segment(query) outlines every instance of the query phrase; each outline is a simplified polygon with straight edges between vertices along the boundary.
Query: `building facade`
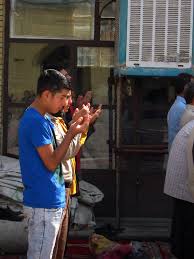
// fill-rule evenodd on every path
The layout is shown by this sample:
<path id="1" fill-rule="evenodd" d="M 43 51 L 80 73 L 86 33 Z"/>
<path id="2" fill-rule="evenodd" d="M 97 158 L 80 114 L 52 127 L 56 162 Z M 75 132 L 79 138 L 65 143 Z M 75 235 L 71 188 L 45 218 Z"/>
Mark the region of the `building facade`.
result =
<path id="1" fill-rule="evenodd" d="M 125 75 L 114 77 L 113 73 L 115 54 L 115 14 L 117 10 L 115 1 L 103 0 L 70 0 L 66 1 L 60 0 L 0 0 L 0 81 L 1 91 L 0 95 L 1 105 L 0 117 L 2 154 L 18 158 L 17 128 L 20 117 L 25 109 L 31 102 L 35 96 L 36 90 L 36 82 L 45 61 L 53 52 L 69 62 L 76 96 L 92 90 L 93 96 L 93 105 L 102 104 L 103 111 L 102 115 L 95 125 L 95 131 L 88 139 L 82 151 L 81 162 L 81 177 L 97 186 L 105 195 L 103 201 L 96 208 L 96 216 L 111 219 L 117 219 L 118 225 L 121 218 L 126 219 L 131 218 L 146 219 L 169 219 L 171 215 L 171 205 L 169 200 L 163 193 L 163 185 L 168 151 L 167 146 L 167 134 L 166 115 L 175 94 L 168 78 L 142 77 L 129 77 Z M 115 142 L 122 144 L 117 149 Z"/>

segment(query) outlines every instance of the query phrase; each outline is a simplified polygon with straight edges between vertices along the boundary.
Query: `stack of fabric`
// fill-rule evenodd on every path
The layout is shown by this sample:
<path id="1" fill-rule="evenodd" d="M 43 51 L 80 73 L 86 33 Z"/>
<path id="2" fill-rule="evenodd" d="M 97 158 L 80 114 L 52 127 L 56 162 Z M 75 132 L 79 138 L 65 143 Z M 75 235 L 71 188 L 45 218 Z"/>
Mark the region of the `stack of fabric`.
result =
<path id="1" fill-rule="evenodd" d="M 20 214 L 20 211 L 22 211 L 22 204 L 23 194 L 22 196 L 23 187 L 20 170 L 19 160 L 17 159 L 4 156 L 0 156 L 0 219 L 4 219 L 14 220 L 14 215 L 16 216 L 15 219 L 16 221 L 20 219 L 20 218 L 16 217 Z"/>
<path id="2" fill-rule="evenodd" d="M 80 230 L 86 228 L 94 228 L 96 225 L 94 211 L 93 211 L 95 204 L 99 202 L 104 198 L 104 194 L 95 186 L 83 180 L 79 180 L 79 195 L 72 198 L 71 203 L 71 223 L 73 227 L 74 225 L 74 229 Z"/>

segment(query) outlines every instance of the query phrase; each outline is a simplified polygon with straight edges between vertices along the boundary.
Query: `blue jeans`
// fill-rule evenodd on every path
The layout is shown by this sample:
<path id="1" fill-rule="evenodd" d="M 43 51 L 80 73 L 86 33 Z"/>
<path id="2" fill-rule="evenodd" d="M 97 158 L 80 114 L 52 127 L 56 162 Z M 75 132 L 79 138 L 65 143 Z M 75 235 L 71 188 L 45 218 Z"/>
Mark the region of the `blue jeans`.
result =
<path id="1" fill-rule="evenodd" d="M 30 259 L 51 259 L 52 257 L 56 239 L 58 233 L 62 218 L 63 210 L 63 208 L 51 209 L 24 207 L 24 212 L 26 216 L 28 228 L 28 247 L 27 258 Z"/>

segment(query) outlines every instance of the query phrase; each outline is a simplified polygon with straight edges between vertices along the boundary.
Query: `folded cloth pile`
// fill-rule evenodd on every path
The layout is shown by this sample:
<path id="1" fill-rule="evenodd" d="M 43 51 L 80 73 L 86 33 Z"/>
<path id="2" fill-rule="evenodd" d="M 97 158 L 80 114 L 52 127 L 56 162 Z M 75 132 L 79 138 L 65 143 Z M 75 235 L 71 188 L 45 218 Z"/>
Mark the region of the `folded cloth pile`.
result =
<path id="1" fill-rule="evenodd" d="M 15 220 L 13 219 L 19 220 L 18 216 L 23 209 L 22 203 L 23 197 L 23 187 L 20 170 L 19 160 L 17 159 L 4 156 L 0 156 L 0 219 L 9 219 L 9 215 L 10 216 L 10 220 Z"/>
<path id="2" fill-rule="evenodd" d="M 103 236 L 94 233 L 90 238 L 89 240 L 89 244 L 90 250 L 93 256 L 97 259 L 125 259 L 132 251 L 132 247 L 131 243 L 127 244 L 120 244 L 116 242 L 109 240 Z"/>
<path id="3" fill-rule="evenodd" d="M 100 202 L 103 199 L 104 195 L 96 186 L 83 180 L 82 179 L 79 183 L 79 196 L 73 197 L 71 201 L 71 223 L 74 227 L 74 229 L 81 229 L 88 228 L 88 227 L 93 229 L 96 225 L 94 212 L 93 209 L 96 203 Z"/>

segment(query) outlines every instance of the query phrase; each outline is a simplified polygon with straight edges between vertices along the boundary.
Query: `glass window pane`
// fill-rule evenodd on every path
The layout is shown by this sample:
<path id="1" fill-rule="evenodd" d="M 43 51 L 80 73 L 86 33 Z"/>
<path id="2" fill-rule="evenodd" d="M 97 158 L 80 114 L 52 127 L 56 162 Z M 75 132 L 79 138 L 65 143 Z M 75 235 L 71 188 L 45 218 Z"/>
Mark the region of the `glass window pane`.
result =
<path id="1" fill-rule="evenodd" d="M 107 81 L 110 73 L 110 69 L 106 68 L 79 68 L 78 71 L 79 85 L 78 85 L 76 90 L 78 95 L 79 94 L 84 94 L 88 91 L 92 91 L 92 100 L 93 104 L 108 104 L 108 85 Z"/>
<path id="2" fill-rule="evenodd" d="M 114 65 L 114 49 L 112 48 L 106 48 L 100 47 L 102 48 L 90 47 L 79 47 L 78 50 L 77 57 L 78 55 L 77 62 L 77 66 L 80 67 L 113 67 Z"/>
<path id="3" fill-rule="evenodd" d="M 100 15 L 101 19 L 100 34 L 100 40 L 102 40 L 106 41 L 106 40 L 110 41 L 114 41 L 115 33 L 115 14 L 116 4 L 115 2 L 111 2 L 108 0 L 103 0 L 101 1 L 100 2 Z"/>
<path id="4" fill-rule="evenodd" d="M 108 169 L 109 167 L 109 146 L 107 142 L 109 139 L 109 111 L 107 110 L 103 110 L 103 112 L 101 116 L 96 122 L 94 126 L 95 130 L 95 132 L 89 136 L 89 137 L 84 145 L 82 150 L 81 163 L 81 168 L 84 169 Z"/>
<path id="5" fill-rule="evenodd" d="M 10 30 L 11 34 L 11 37 L 42 38 L 60 38 L 73 39 L 86 40 L 93 39 L 94 29 L 94 0 L 68 0 L 70 1 L 56 0 L 35 1 L 33 0 L 12 0 L 11 19 L 11 26 Z"/>
<path id="6" fill-rule="evenodd" d="M 115 20 L 113 19 L 103 19 L 105 20 L 101 20 L 100 35 L 100 40 L 107 41 L 105 40 L 110 41 L 114 41 L 115 37 Z"/>
<path id="7" fill-rule="evenodd" d="M 39 76 L 41 68 L 41 65 L 46 56 L 56 48 L 56 45 L 43 44 L 39 44 L 11 43 L 9 50 L 9 74 L 8 83 L 9 101 L 16 103 L 31 103 L 35 96 L 36 90 L 37 80 Z"/>
<path id="8" fill-rule="evenodd" d="M 19 121 L 25 109 L 26 108 L 23 108 L 9 107 L 8 112 L 8 130 L 7 147 L 7 153 L 15 155 L 18 155 L 18 129 Z"/>
<path id="9" fill-rule="evenodd" d="M 79 84 L 76 90 L 78 94 L 83 94 L 90 90 L 93 92 L 93 104 L 108 104 L 108 84 L 107 80 L 110 75 L 110 69 L 113 65 L 113 61 L 114 55 L 113 48 L 91 48 L 87 47 L 81 48 L 81 46 L 78 50 L 78 74 Z"/>
<path id="10" fill-rule="evenodd" d="M 13 43 L 10 47 L 9 54 L 9 78 L 8 82 L 9 90 L 9 100 L 12 102 L 24 103 L 28 95 L 35 95 L 36 89 L 36 83 L 38 76 L 40 72 L 40 65 L 36 64 L 35 56 L 38 54 L 41 49 L 46 46 L 43 44 L 33 45 L 35 44 L 17 44 Z"/>
<path id="11" fill-rule="evenodd" d="M 116 3 L 112 1 L 112 2 L 109 0 L 100 0 L 100 12 L 101 18 L 113 18 L 115 17 L 115 13 Z"/>

